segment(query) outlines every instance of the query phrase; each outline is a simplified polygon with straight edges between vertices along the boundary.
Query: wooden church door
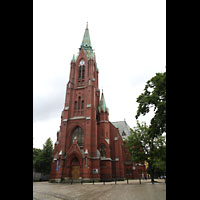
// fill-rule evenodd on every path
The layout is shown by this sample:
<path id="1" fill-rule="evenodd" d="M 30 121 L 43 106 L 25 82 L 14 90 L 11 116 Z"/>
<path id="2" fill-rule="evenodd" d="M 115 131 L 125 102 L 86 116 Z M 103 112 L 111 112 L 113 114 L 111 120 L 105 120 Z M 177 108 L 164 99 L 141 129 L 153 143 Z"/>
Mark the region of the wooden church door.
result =
<path id="1" fill-rule="evenodd" d="M 72 162 L 72 167 L 71 165 L 72 171 L 71 170 L 72 175 L 72 179 L 79 179 L 80 175 L 80 166 L 79 162 L 77 158 L 75 158 Z"/>
<path id="2" fill-rule="evenodd" d="M 72 179 L 79 179 L 80 175 L 80 166 L 72 166 Z"/>

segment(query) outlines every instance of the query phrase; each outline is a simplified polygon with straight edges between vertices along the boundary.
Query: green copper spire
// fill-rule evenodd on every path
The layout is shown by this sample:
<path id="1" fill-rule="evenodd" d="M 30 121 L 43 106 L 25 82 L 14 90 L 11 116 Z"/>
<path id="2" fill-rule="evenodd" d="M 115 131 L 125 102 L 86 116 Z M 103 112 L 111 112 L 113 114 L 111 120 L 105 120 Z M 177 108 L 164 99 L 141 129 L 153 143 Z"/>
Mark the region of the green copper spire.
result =
<path id="1" fill-rule="evenodd" d="M 86 47 L 91 47 L 91 43 L 90 39 L 88 25 L 88 21 L 87 23 L 84 35 L 82 42 L 81 47 L 86 48 L 84 47 L 88 48 Z"/>
<path id="2" fill-rule="evenodd" d="M 71 62 L 75 62 L 75 55 L 73 53 L 73 57 L 71 61 Z"/>
<path id="3" fill-rule="evenodd" d="M 83 38 L 82 43 L 79 49 L 80 50 L 83 48 L 84 51 L 89 61 L 89 59 L 94 59 L 94 54 L 91 44 L 89 33 L 88 27 L 88 23 L 87 23 L 85 31 Z"/>
<path id="4" fill-rule="evenodd" d="M 108 107 L 107 109 L 106 104 L 104 96 L 103 91 L 102 92 L 101 98 L 98 109 L 100 113 L 101 111 L 105 112 L 105 111 L 109 112 Z"/>

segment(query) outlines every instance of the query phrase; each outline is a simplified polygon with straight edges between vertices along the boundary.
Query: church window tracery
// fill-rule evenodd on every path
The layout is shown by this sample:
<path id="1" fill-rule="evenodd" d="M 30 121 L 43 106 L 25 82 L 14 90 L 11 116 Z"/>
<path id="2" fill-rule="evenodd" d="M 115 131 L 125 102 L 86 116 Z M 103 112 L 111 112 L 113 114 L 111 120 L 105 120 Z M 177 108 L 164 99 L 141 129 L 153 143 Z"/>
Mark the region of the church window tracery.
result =
<path id="1" fill-rule="evenodd" d="M 85 62 L 86 61 L 82 60 L 80 62 L 78 73 L 78 86 L 80 86 L 84 85 L 85 73 Z"/>
<path id="2" fill-rule="evenodd" d="M 80 148 L 83 148 L 84 144 L 84 134 L 81 128 L 81 126 L 80 128 L 79 126 L 75 128 L 72 134 L 71 143 L 72 144 L 75 137 L 76 137 L 77 142 Z"/>

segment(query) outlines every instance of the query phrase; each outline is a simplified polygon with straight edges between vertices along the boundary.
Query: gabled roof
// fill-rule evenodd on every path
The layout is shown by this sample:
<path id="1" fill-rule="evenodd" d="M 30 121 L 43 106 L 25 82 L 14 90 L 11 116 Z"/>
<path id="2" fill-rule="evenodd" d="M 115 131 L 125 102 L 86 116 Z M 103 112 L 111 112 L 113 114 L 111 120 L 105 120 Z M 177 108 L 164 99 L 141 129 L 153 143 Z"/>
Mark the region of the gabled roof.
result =
<path id="1" fill-rule="evenodd" d="M 69 156 L 74 153 L 77 154 L 81 155 L 83 159 L 84 155 L 84 154 L 83 150 L 82 152 L 77 142 L 77 139 L 74 139 L 73 143 L 67 152 L 67 156 L 71 157 Z"/>
<path id="2" fill-rule="evenodd" d="M 111 122 L 115 127 L 119 129 L 119 132 L 123 139 L 128 137 L 130 134 L 130 128 L 128 124 L 127 125 L 126 121 L 120 121 L 116 122 Z"/>

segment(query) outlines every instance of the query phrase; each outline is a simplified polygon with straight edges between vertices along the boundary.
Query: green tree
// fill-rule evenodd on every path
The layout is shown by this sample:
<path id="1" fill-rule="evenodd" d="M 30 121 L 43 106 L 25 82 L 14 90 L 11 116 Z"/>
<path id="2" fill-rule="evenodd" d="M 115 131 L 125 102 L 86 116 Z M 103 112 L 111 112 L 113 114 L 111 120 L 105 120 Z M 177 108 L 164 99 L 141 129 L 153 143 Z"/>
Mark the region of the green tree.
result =
<path id="1" fill-rule="evenodd" d="M 156 157 L 154 158 L 155 162 L 154 162 L 153 166 L 155 170 L 155 174 L 158 176 L 164 175 L 166 171 L 166 147 L 165 143 L 161 146 L 160 147 L 160 148 L 155 151 L 157 151 L 156 153 Z"/>
<path id="2" fill-rule="evenodd" d="M 130 135 L 127 140 L 126 142 L 126 146 L 128 147 L 133 162 L 145 162 L 145 160 L 148 164 L 148 168 L 147 170 L 151 177 L 151 182 L 154 183 L 154 176 L 157 171 L 161 172 L 160 173 L 165 171 L 165 136 L 161 136 L 153 137 L 149 134 L 149 127 L 144 122 L 140 124 L 137 120 L 137 126 L 132 129 L 130 129 Z"/>
<path id="3" fill-rule="evenodd" d="M 50 138 L 49 137 L 43 146 L 43 149 L 39 153 L 35 160 L 34 166 L 36 171 L 39 172 L 46 174 L 49 174 L 50 172 L 51 163 L 53 158 L 53 144 Z"/>
<path id="4" fill-rule="evenodd" d="M 166 133 L 166 72 L 162 73 L 156 73 L 156 76 L 155 76 L 148 81 L 147 82 L 145 86 L 144 92 L 137 98 L 137 103 L 139 103 L 138 109 L 137 111 L 136 118 L 137 120 L 140 115 L 145 115 L 150 112 L 150 109 L 153 108 L 155 114 L 153 118 L 151 120 L 149 130 L 149 134 L 156 137 L 158 135 L 162 135 L 165 131 Z"/>
<path id="5" fill-rule="evenodd" d="M 128 139 L 128 143 L 129 149 L 132 155 L 132 159 L 137 162 L 146 160 L 148 164 L 148 171 L 151 175 L 152 183 L 154 182 L 154 175 L 156 171 L 165 171 L 165 157 L 166 147 L 164 144 L 164 136 L 162 136 L 166 131 L 166 72 L 162 73 L 158 73 L 148 81 L 145 86 L 144 91 L 137 99 L 137 103 L 140 103 L 137 110 L 136 119 L 141 115 L 147 115 L 153 107 L 154 116 L 151 120 L 148 128 L 144 122 L 141 126 L 137 120 L 137 127 L 131 130 L 131 134 Z"/>
<path id="6" fill-rule="evenodd" d="M 35 169 L 35 164 L 38 157 L 42 150 L 38 148 L 33 148 L 33 166 Z"/>

